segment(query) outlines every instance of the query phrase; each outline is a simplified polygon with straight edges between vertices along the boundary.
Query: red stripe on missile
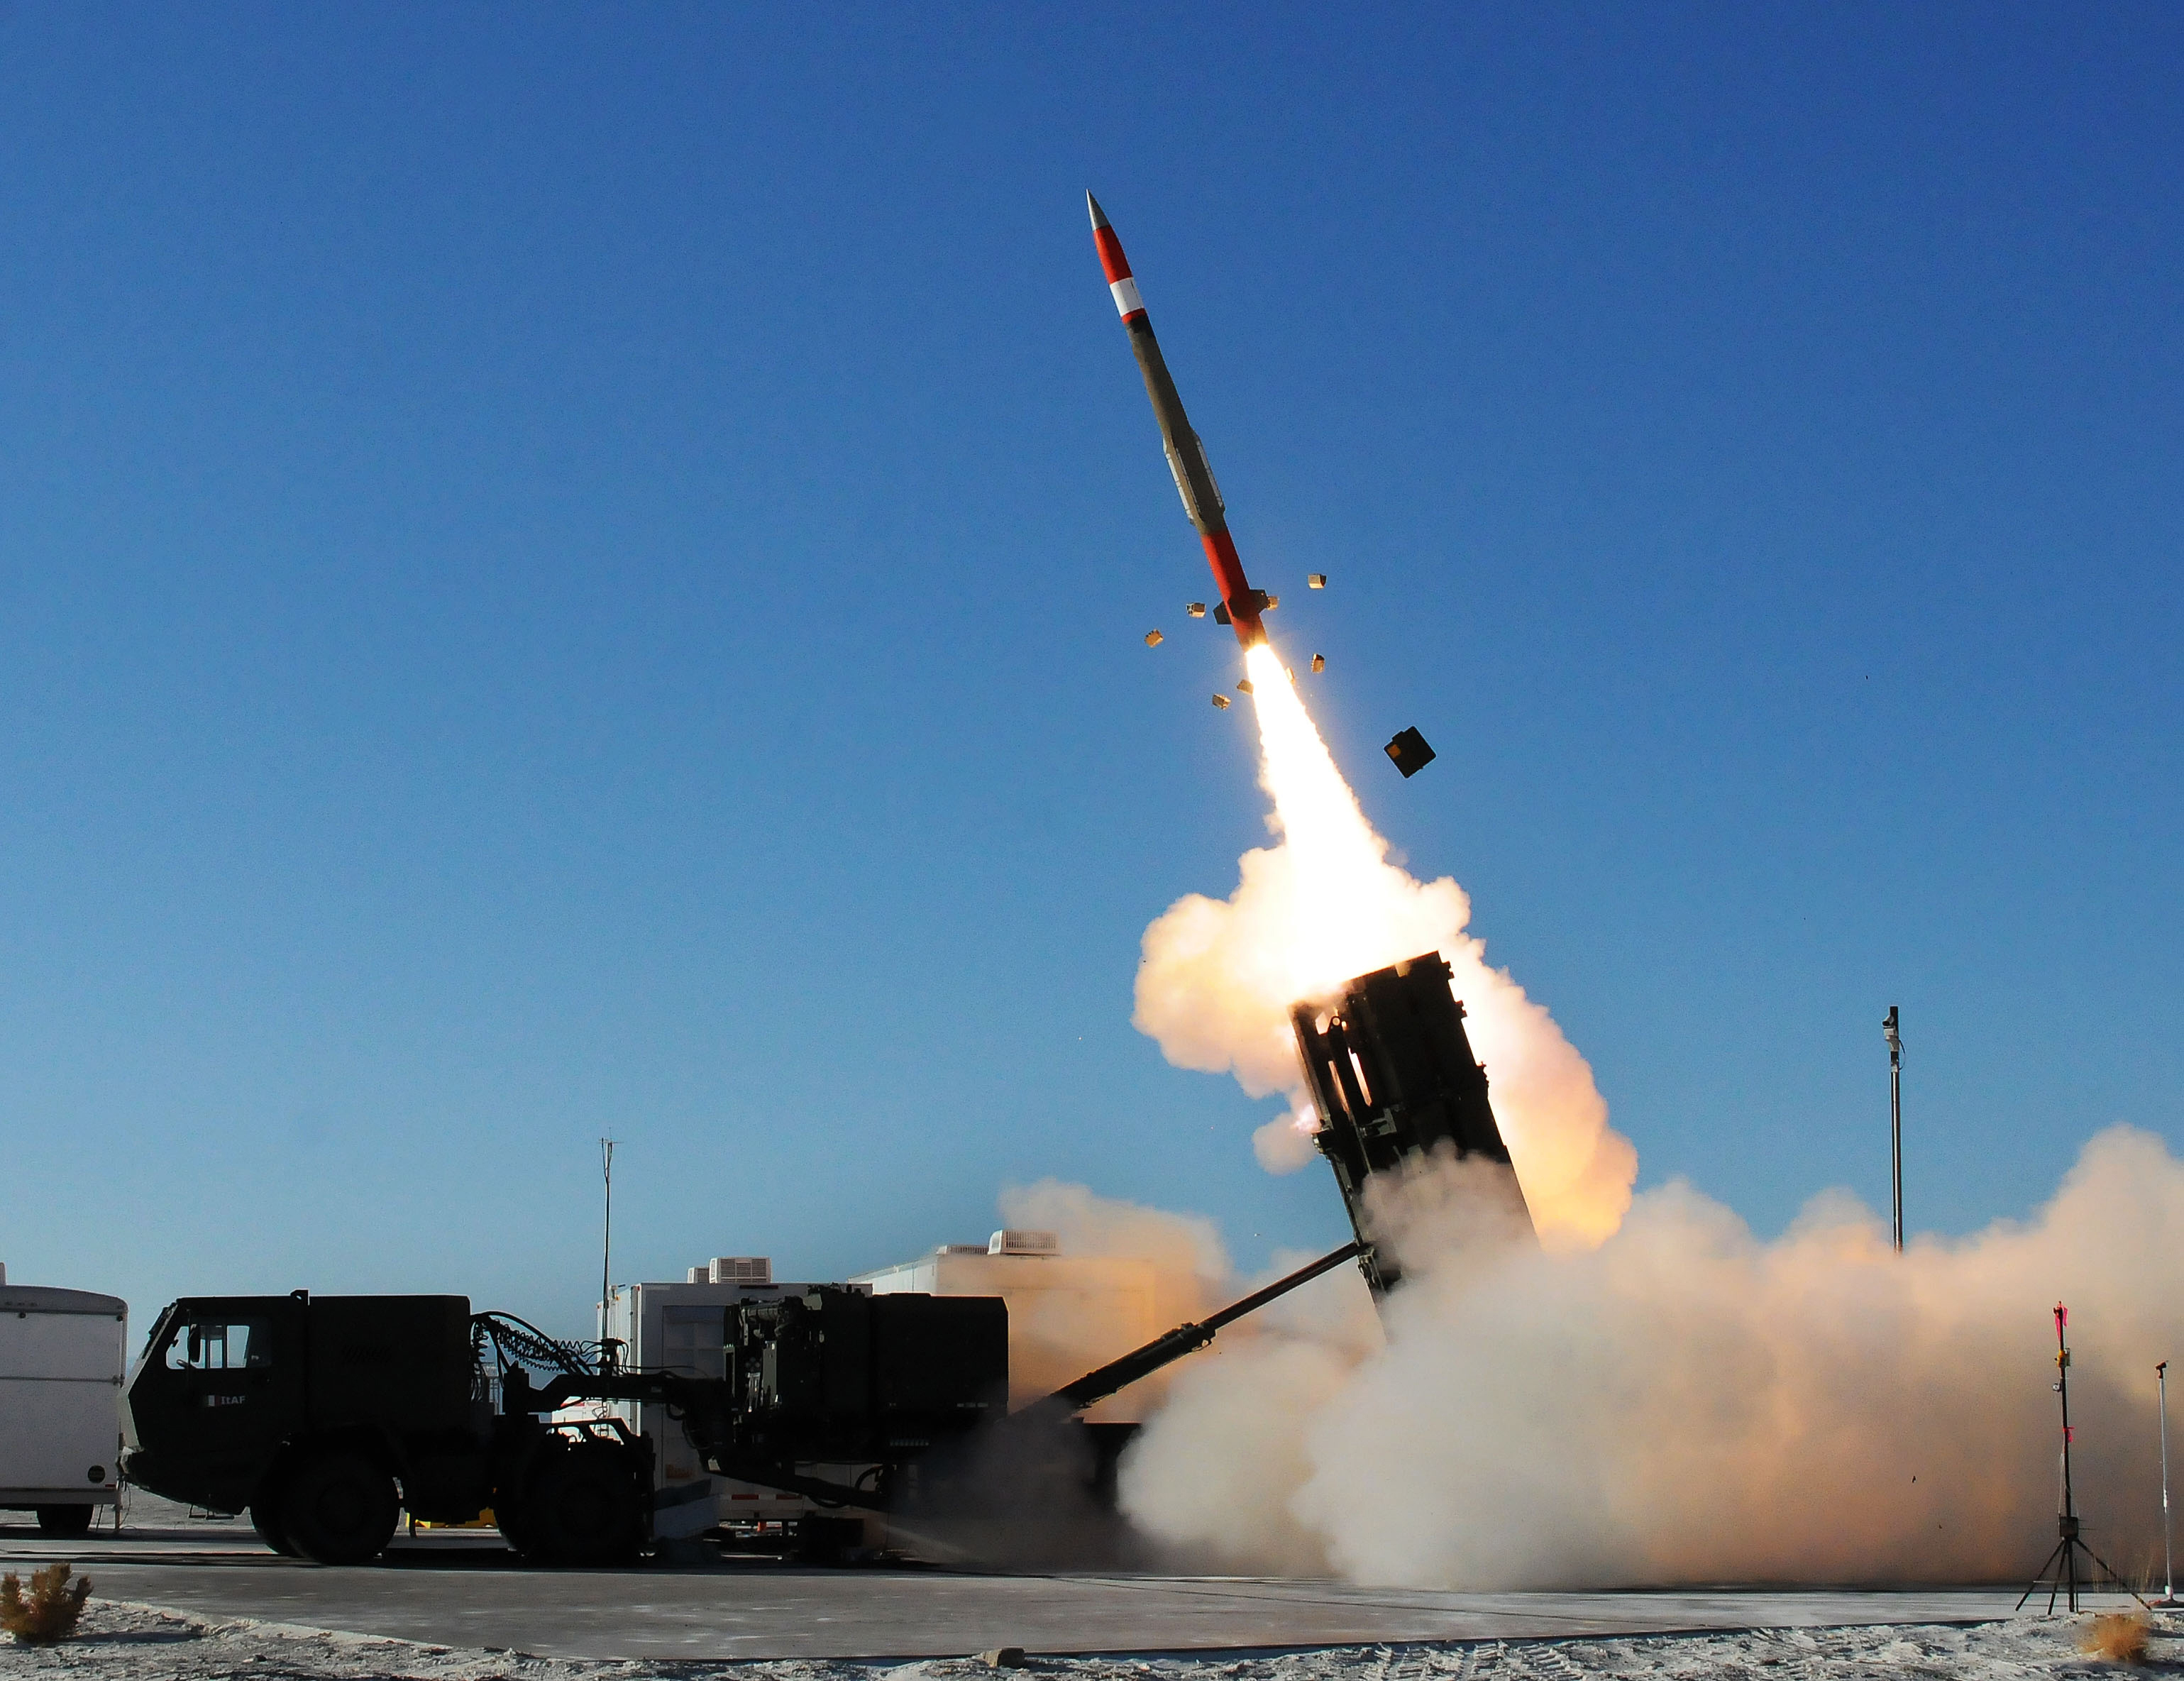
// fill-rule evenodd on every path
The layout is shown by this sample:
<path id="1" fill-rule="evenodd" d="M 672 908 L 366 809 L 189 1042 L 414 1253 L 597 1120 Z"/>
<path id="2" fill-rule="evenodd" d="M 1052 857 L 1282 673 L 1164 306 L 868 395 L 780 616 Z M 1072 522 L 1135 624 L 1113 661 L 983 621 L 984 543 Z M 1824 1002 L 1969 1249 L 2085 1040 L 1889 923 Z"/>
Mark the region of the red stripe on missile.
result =
<path id="1" fill-rule="evenodd" d="M 1226 524 L 1223 504 L 1198 436 L 1192 429 L 1158 346 L 1122 246 L 1095 198 L 1087 192 L 1088 208 L 1102 268 L 1143 373 L 1178 490 L 1186 512 L 1199 533 L 1229 621 L 1242 646 L 1248 649 L 1267 640 L 1261 617 L 1263 597 L 1249 584 Z"/>
<path id="2" fill-rule="evenodd" d="M 1118 238 L 1095 204 L 1093 211 L 1095 245 L 1118 312 L 1127 326 L 1145 314 L 1145 309 Z"/>
<path id="3" fill-rule="evenodd" d="M 1095 244 L 1108 281 L 1112 284 L 1131 276 L 1132 271 L 1119 241 L 1110 225 L 1096 225 L 1095 229 Z"/>
<path id="4" fill-rule="evenodd" d="M 1246 604 L 1246 611 L 1252 590 L 1246 579 L 1231 534 L 1225 530 L 1201 535 L 1201 541 L 1223 602 L 1229 607 L 1232 618 L 1238 616 L 1240 603 Z"/>
<path id="5" fill-rule="evenodd" d="M 1107 275 L 1107 291 L 1114 293 L 1114 309 L 1126 325 L 1145 314 L 1145 299 L 1138 296 L 1138 281 L 1129 278 L 1129 259 L 1123 255 L 1123 240 L 1118 240 L 1106 223 L 1092 223 L 1092 241 L 1099 248 L 1099 265 Z"/>

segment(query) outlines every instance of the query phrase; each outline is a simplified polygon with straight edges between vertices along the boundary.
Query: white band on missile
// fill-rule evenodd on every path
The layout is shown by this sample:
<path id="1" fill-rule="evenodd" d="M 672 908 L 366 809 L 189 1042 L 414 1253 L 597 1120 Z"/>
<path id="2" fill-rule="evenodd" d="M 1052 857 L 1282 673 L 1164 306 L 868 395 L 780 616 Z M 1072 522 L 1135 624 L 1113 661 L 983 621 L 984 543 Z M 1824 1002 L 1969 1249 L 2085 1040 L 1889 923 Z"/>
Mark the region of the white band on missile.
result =
<path id="1" fill-rule="evenodd" d="M 1133 277 L 1127 276 L 1111 283 L 1111 290 L 1120 314 L 1124 319 L 1145 309 Z"/>

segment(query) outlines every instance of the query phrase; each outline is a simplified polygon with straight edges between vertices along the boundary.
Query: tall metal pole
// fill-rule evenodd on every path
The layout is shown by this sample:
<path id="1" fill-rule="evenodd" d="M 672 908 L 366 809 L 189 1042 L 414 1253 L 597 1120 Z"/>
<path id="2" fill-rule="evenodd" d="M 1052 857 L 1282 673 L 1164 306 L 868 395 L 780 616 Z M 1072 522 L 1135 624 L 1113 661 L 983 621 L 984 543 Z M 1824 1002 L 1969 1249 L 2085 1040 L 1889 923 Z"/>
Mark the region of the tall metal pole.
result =
<path id="1" fill-rule="evenodd" d="M 2168 1361 L 2157 1363 L 2156 1368 L 2159 1400 L 2160 1467 L 2161 1470 L 2164 1546 L 2164 1589 L 2161 1605 L 2170 1607 L 2176 1604 L 2173 1585 L 2173 1568 L 2165 1401 L 2165 1371 Z"/>
<path id="2" fill-rule="evenodd" d="M 602 1153 L 604 1196 L 603 1226 L 602 1282 L 599 1305 L 599 1339 L 603 1364 L 607 1353 L 607 1331 L 610 1294 L 611 1224 L 611 1165 L 616 1141 L 604 1136 L 600 1140 Z"/>
<path id="3" fill-rule="evenodd" d="M 1893 1248 L 1899 1255 L 1905 1246 L 1903 1200 L 1900 1082 L 1902 1045 L 1898 1027 L 1898 1007 L 1892 1004 L 1882 1026 L 1890 1052 L 1892 1130 L 1892 1201 Z"/>

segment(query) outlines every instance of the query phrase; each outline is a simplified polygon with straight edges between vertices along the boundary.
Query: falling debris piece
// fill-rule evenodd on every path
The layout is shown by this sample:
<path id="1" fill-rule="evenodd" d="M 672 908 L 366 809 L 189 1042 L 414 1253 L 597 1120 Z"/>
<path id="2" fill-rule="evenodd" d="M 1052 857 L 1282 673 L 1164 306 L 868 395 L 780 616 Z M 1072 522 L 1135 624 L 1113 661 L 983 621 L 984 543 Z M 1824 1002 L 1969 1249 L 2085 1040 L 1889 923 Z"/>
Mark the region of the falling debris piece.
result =
<path id="1" fill-rule="evenodd" d="M 1326 661 L 1323 655 L 1315 653 L 1312 659 L 1310 669 L 1315 675 L 1324 671 Z"/>
<path id="2" fill-rule="evenodd" d="M 1163 633 L 1158 628 L 1148 632 L 1144 639 L 1145 645 L 1150 648 L 1158 647 L 1164 640 Z"/>
<path id="3" fill-rule="evenodd" d="M 1251 682 L 1247 678 L 1240 680 L 1236 686 L 1238 692 L 1245 694 L 1254 693 L 1254 687 Z"/>
<path id="4" fill-rule="evenodd" d="M 1212 696 L 1212 703 L 1217 709 L 1226 710 L 1231 704 L 1227 695 L 1217 693 Z"/>
<path id="5" fill-rule="evenodd" d="M 1206 609 L 1204 602 L 1191 602 L 1187 604 L 1186 610 L 1189 616 L 1195 619 L 1203 619 L 1206 615 Z"/>
<path id="6" fill-rule="evenodd" d="M 1321 590 L 1326 587 L 1328 575 L 1322 573 L 1308 574 L 1307 582 L 1308 587 L 1314 590 Z"/>
<path id="7" fill-rule="evenodd" d="M 1436 754 L 1417 728 L 1413 726 L 1399 732 L 1386 745 L 1384 751 L 1407 779 L 1435 759 Z"/>

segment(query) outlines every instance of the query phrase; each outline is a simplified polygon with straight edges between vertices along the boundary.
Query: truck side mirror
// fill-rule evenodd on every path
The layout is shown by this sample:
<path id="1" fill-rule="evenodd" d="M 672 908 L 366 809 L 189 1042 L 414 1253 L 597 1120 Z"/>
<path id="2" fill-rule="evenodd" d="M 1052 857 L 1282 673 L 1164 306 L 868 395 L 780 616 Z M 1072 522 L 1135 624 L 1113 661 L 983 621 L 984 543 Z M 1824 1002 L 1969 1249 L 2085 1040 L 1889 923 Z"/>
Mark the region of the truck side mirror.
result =
<path id="1" fill-rule="evenodd" d="M 201 1328 L 194 1322 L 188 1327 L 187 1342 L 188 1365 L 193 1368 L 201 1367 L 203 1362 L 204 1340 Z"/>

